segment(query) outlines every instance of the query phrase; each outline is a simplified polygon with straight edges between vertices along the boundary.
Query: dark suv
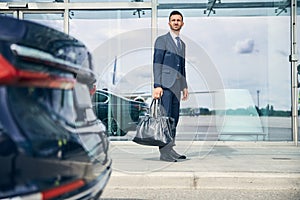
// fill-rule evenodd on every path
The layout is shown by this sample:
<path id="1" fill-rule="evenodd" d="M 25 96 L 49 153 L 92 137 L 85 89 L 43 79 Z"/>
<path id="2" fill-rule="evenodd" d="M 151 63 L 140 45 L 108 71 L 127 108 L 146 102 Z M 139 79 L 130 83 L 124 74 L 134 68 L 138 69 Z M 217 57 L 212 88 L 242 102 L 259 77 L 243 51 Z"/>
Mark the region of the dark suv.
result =
<path id="1" fill-rule="evenodd" d="M 143 101 L 134 100 L 126 98 L 106 90 L 97 90 L 92 98 L 93 107 L 97 117 L 104 123 L 107 129 L 108 136 L 122 136 L 126 135 L 128 131 L 135 131 L 140 116 L 146 115 L 149 107 L 148 104 Z"/>
<path id="2" fill-rule="evenodd" d="M 108 154 L 109 143 L 105 131 L 105 127 L 96 117 L 92 108 L 90 90 L 96 80 L 92 68 L 91 56 L 84 45 L 74 38 L 56 30 L 34 23 L 6 17 L 0 17 L 0 161 L 0 198 L 43 199 L 97 199 L 100 195 L 108 181 L 111 173 L 111 160 Z"/>

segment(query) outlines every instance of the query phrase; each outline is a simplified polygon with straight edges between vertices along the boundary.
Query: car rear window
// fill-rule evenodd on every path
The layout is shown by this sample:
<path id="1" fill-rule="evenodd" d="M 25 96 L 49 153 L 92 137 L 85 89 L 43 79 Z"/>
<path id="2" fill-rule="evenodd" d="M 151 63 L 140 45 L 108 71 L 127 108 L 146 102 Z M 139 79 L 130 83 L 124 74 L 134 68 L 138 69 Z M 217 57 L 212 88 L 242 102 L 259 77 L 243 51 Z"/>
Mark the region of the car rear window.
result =
<path id="1" fill-rule="evenodd" d="M 38 111 L 42 112 L 42 110 L 46 110 L 53 114 L 52 117 L 60 118 L 70 123 L 74 123 L 76 118 L 76 113 L 74 109 L 74 105 L 73 96 L 72 90 L 50 89 L 46 88 L 26 87 L 11 87 L 8 93 L 11 100 L 10 102 L 14 107 L 16 111 L 25 109 L 23 113 Z M 24 108 L 22 108 L 23 105 L 28 105 Z"/>
<path id="2" fill-rule="evenodd" d="M 7 91 L 9 105 L 10 109 L 20 128 L 32 143 L 33 150 L 42 156 L 51 154 L 55 155 L 59 148 L 58 141 L 72 141 L 76 142 L 79 138 L 87 151 L 92 155 L 99 154 L 101 140 L 94 140 L 93 143 L 87 142 L 80 137 L 81 132 L 90 136 L 94 134 L 98 137 L 99 126 L 96 125 L 98 121 L 92 109 L 91 100 L 89 95 L 89 91 L 86 85 L 78 83 L 73 90 L 65 90 L 44 88 L 16 87 L 8 87 Z M 83 127 L 83 131 L 79 128 Z"/>
<path id="3" fill-rule="evenodd" d="M 12 87 L 8 89 L 8 99 L 10 109 L 19 126 L 32 143 L 33 149 L 41 155 L 45 155 L 54 154 L 59 149 L 57 140 L 69 140 L 70 135 L 68 134 L 67 130 L 63 128 L 63 124 L 66 123 L 74 117 L 65 111 L 69 108 L 69 112 L 72 112 L 72 102 L 65 99 L 68 95 L 65 94 L 56 90 L 42 88 Z M 65 112 L 66 116 L 62 116 Z"/>

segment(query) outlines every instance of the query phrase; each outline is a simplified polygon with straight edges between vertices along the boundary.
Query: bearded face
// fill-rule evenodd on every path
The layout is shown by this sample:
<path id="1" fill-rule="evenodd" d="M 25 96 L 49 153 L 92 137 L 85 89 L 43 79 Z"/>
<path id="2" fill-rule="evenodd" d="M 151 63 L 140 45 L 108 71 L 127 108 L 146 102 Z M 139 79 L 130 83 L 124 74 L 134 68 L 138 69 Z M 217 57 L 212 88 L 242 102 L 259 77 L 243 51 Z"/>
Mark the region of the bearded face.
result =
<path id="1" fill-rule="evenodd" d="M 172 15 L 170 18 L 169 23 L 168 23 L 170 27 L 171 30 L 174 31 L 180 31 L 182 27 L 184 24 L 181 16 L 179 15 Z"/>

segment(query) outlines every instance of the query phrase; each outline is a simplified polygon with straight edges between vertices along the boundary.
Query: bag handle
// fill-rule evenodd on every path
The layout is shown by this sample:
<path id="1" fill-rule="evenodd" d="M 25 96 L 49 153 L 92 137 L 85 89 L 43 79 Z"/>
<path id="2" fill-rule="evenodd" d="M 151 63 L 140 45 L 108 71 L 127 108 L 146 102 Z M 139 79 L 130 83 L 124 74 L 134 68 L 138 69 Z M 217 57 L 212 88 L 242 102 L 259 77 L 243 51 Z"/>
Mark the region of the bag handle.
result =
<path id="1" fill-rule="evenodd" d="M 153 99 L 150 105 L 150 116 L 156 118 L 160 116 L 163 116 L 163 114 L 161 110 L 161 99 Z"/>
<path id="2" fill-rule="evenodd" d="M 155 114 L 156 112 L 155 108 L 156 110 L 156 99 L 153 99 L 150 105 L 149 114 L 152 118 L 153 117 L 157 114 Z"/>

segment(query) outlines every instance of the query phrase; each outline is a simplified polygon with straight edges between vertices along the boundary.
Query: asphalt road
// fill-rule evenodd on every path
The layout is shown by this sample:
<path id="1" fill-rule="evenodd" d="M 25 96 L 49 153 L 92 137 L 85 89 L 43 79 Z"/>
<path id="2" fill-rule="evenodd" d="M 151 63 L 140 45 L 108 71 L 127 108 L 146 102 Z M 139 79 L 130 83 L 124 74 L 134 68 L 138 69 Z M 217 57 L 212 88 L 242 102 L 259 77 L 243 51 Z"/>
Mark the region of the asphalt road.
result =
<path id="1" fill-rule="evenodd" d="M 106 188 L 100 199 L 103 200 L 152 200 L 184 200 L 182 199 L 191 200 L 253 200 L 300 200 L 300 190 L 293 190 L 289 189 L 285 190 L 260 190 L 254 189 L 250 190 L 220 189 L 196 189 L 198 190 L 182 189 L 178 190 L 174 189 L 110 189 Z"/>

